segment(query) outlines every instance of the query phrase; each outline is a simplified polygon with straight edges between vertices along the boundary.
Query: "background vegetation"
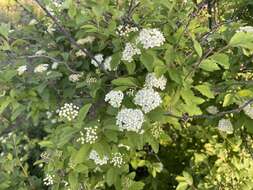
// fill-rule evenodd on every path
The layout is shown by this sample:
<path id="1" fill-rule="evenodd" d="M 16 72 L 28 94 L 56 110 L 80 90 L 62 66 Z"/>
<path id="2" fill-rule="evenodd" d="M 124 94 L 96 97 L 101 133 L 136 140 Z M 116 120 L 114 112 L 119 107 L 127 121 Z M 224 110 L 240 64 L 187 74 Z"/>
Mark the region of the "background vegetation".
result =
<path id="1" fill-rule="evenodd" d="M 108 189 L 139 190 L 144 189 L 175 190 L 253 190 L 253 86 L 253 4 L 252 0 L 138 0 L 125 1 L 119 0 L 53 0 L 0 0 L 0 174 L 0 189 L 13 190 L 62 189 L 81 190 Z M 133 131 L 132 127 L 142 119 L 130 124 L 130 129 L 120 130 L 118 113 L 127 108 L 141 111 L 144 117 L 140 130 Z M 139 40 L 141 32 L 153 28 L 158 29 L 157 39 Z M 145 105 L 136 101 L 136 95 L 148 87 L 151 92 L 141 97 Z M 136 50 L 131 60 L 127 59 L 133 50 L 126 51 L 126 43 L 133 43 Z M 134 112 L 134 117 L 125 113 L 124 124 L 137 118 L 139 112 Z M 123 101 L 119 96 L 107 94 L 113 91 L 124 93 Z M 145 48 L 144 43 L 153 42 L 154 47 Z M 100 61 L 98 54 L 102 54 L 108 60 Z M 147 79 L 148 73 L 152 75 L 152 86 Z M 98 153 L 96 158 L 90 156 L 92 151 Z M 145 106 L 152 110 L 145 112 Z M 115 102 L 121 104 L 115 107 Z M 107 100 L 106 96 L 113 101 Z"/>

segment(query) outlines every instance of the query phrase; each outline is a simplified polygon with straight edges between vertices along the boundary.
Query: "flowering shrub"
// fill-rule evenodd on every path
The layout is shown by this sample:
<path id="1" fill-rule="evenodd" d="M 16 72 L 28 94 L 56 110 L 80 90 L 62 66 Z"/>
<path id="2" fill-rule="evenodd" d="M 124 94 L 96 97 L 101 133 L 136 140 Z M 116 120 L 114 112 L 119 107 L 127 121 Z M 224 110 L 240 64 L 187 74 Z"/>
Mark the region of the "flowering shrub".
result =
<path id="1" fill-rule="evenodd" d="M 0 71 L 0 122 L 1 126 L 0 189 L 53 189 L 79 190 L 110 189 L 122 190 L 174 189 L 179 190 L 194 189 L 252 189 L 253 161 L 252 153 L 253 95 L 252 80 L 253 26 L 246 26 L 242 20 L 231 20 L 232 11 L 221 15 L 219 20 L 212 24 L 207 6 L 206 1 L 160 0 L 121 1 L 107 0 L 87 0 L 43 1 L 35 0 L 44 15 L 38 16 L 29 9 L 25 9 L 31 17 L 29 24 L 17 27 L 4 24 L 0 25 L 1 45 L 0 59 L 3 64 Z"/>

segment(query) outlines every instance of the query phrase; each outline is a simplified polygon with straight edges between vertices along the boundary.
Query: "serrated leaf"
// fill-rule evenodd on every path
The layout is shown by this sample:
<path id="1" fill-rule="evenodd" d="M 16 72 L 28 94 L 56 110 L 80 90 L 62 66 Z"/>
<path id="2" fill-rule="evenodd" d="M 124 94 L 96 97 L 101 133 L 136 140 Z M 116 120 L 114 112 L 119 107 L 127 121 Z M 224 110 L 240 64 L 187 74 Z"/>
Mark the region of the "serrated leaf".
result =
<path id="1" fill-rule="evenodd" d="M 244 32 L 237 32 L 231 39 L 229 43 L 230 46 L 236 47 L 240 47 L 250 49 L 252 50 L 253 48 L 253 33 L 251 32 L 248 33 Z"/>
<path id="2" fill-rule="evenodd" d="M 210 57 L 210 58 L 220 65 L 225 69 L 229 69 L 230 65 L 229 63 L 229 59 L 228 55 L 221 53 L 217 54 L 215 54 Z"/>
<path id="3" fill-rule="evenodd" d="M 132 77 L 120 77 L 122 78 L 115 79 L 111 81 L 111 83 L 117 86 L 132 86 L 137 87 L 138 85 L 138 83 L 137 79 L 136 79 Z"/>
<path id="4" fill-rule="evenodd" d="M 201 65 L 200 63 L 200 68 L 206 71 L 212 72 L 218 70 L 220 70 L 220 68 L 216 63 L 216 62 L 210 59 L 205 59 L 207 60 L 202 61 Z"/>
<path id="5" fill-rule="evenodd" d="M 203 85 L 199 85 L 195 86 L 195 90 L 196 89 L 203 95 L 209 98 L 214 98 L 214 93 L 211 91 L 210 86 L 211 85 L 205 84 L 201 84 Z"/>

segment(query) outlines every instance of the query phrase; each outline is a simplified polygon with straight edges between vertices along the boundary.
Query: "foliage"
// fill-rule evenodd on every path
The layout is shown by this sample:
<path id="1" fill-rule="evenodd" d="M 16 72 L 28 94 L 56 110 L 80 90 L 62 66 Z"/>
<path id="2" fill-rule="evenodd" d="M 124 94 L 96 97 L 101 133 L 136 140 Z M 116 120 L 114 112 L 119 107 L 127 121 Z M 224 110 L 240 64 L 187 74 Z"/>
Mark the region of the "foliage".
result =
<path id="1" fill-rule="evenodd" d="M 252 150 L 253 98 L 252 77 L 253 29 L 245 24 L 244 20 L 234 20 L 236 3 L 225 1 L 219 4 L 217 8 L 221 11 L 218 18 L 208 15 L 207 1 L 157 0 L 124 1 L 102 0 L 91 0 L 39 1 L 36 9 L 23 6 L 30 19 L 28 23 L 19 26 L 2 23 L 0 27 L 0 58 L 1 62 L 0 89 L 0 130 L 1 134 L 0 179 L 0 189 L 12 190 L 41 189 L 84 189 L 91 190 L 98 189 L 137 190 L 161 189 L 192 190 L 201 189 L 248 190 L 253 189 L 253 154 Z M 216 19 L 214 25 L 210 26 L 210 18 Z M 37 14 L 38 9 L 46 14 Z"/>

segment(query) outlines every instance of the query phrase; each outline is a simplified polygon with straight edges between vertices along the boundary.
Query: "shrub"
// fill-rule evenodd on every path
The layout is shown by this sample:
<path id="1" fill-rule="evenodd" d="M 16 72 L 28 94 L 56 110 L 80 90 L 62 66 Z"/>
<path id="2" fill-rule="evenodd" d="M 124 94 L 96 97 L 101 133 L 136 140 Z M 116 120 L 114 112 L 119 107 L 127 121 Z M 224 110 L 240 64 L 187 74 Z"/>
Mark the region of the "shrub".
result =
<path id="1" fill-rule="evenodd" d="M 1 189 L 118 189 L 138 190 L 145 189 L 175 189 L 179 190 L 192 189 L 253 189 L 252 177 L 253 172 L 252 147 L 253 100 L 252 76 L 253 27 L 244 25 L 243 21 L 227 20 L 228 14 L 218 20 L 210 27 L 206 1 L 196 3 L 192 1 L 170 0 L 113 1 L 109 0 L 96 1 L 92 0 L 79 1 L 67 0 L 63 2 L 46 0 L 42 2 L 36 0 L 40 8 L 46 13 L 42 16 L 37 16 L 29 9 L 25 9 L 32 18 L 29 24 L 13 28 L 6 24 L 0 25 L 1 43 L 1 60 L 4 64 L 1 69 L 0 82 L 1 153 L 0 163 Z"/>

